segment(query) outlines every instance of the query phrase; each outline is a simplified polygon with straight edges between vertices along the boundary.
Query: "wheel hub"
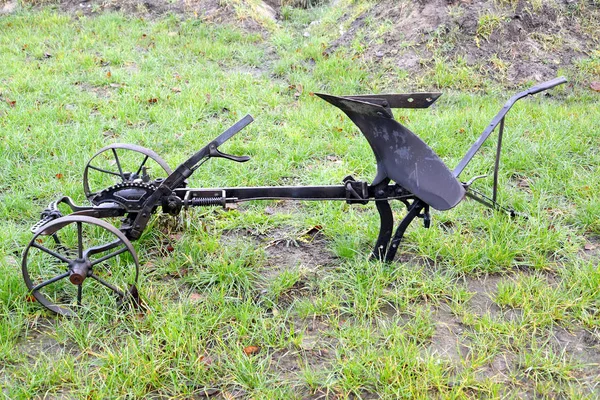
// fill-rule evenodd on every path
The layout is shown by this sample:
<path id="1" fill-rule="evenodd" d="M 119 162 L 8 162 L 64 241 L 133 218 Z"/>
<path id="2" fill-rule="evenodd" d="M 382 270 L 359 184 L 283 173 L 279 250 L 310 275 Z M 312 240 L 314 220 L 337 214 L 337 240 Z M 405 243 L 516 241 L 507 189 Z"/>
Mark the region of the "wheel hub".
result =
<path id="1" fill-rule="evenodd" d="M 81 285 L 91 271 L 92 266 L 89 259 L 76 259 L 70 266 L 70 271 L 69 280 L 72 284 L 77 285 Z"/>

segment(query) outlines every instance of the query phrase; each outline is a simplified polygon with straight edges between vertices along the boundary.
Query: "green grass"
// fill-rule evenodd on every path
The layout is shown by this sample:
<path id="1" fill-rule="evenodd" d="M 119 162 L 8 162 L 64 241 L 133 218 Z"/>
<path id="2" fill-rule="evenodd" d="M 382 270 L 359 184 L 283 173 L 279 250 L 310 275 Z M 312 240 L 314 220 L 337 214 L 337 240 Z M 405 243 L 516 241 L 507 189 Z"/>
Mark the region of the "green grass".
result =
<path id="1" fill-rule="evenodd" d="M 190 398 L 217 389 L 223 397 L 264 398 L 432 398 L 520 397 L 524 394 L 563 398 L 597 397 L 597 377 L 585 371 L 597 370 L 600 291 L 598 256 L 600 229 L 600 145 L 597 129 L 599 97 L 577 82 L 554 90 L 551 99 L 540 96 L 520 101 L 507 117 L 500 180 L 500 201 L 529 216 L 511 219 L 468 201 L 445 213 L 434 212 L 431 230 L 416 223 L 409 230 L 396 262 L 386 265 L 367 260 L 379 228 L 375 208 L 335 202 L 302 203 L 254 202 L 230 211 L 195 209 L 176 224 L 155 220 L 135 246 L 141 261 L 140 290 L 148 312 L 128 313 L 111 308 L 93 309 L 75 318 L 58 318 L 28 300 L 20 269 L 20 254 L 31 238 L 29 230 L 46 204 L 64 194 L 83 204 L 82 170 L 95 151 L 113 142 L 130 142 L 154 149 L 173 168 L 244 115 L 250 112 L 257 121 L 223 146 L 222 151 L 253 156 L 245 165 L 212 159 L 190 178 L 191 187 L 300 184 L 310 185 L 339 184 L 346 175 L 369 181 L 375 174 L 375 161 L 367 142 L 346 117 L 311 93 L 345 94 L 379 92 L 382 88 L 416 86 L 406 78 L 393 81 L 375 66 L 351 59 L 352 49 L 341 49 L 327 56 L 322 50 L 334 38 L 341 7 L 287 10 L 283 25 L 263 34 L 166 16 L 154 21 L 114 14 L 78 18 L 49 11 L 26 11 L 0 18 L 0 155 L 0 341 L 0 384 L 5 397 L 141 398 L 146 397 Z M 438 61 L 419 83 L 424 90 L 440 87 L 449 90 L 430 110 L 398 110 L 394 113 L 453 167 L 510 95 L 465 63 Z M 495 144 L 489 141 L 465 171 L 464 179 L 491 172 Z M 557 328 L 584 335 L 584 354 L 565 348 L 552 334 Z M 596 55 L 581 64 L 583 75 L 596 73 Z M 318 224 L 323 232 L 313 243 L 302 234 Z M 488 279 L 487 294 L 473 292 L 468 285 Z M 310 261 L 310 252 L 330 254 L 329 261 Z M 475 184 L 479 190 L 490 191 L 490 177 Z M 260 351 L 247 355 L 247 346 L 258 346 Z M 398 218 L 405 211 L 396 204 Z"/>

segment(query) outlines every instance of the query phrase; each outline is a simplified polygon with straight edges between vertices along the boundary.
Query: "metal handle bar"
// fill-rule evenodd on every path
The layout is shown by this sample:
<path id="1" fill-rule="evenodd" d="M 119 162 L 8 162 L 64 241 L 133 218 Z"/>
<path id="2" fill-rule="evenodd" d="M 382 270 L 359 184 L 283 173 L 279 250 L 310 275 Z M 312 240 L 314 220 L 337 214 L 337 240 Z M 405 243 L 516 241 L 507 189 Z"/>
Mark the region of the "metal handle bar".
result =
<path id="1" fill-rule="evenodd" d="M 532 87 L 511 97 L 505 104 L 498 114 L 493 118 L 491 122 L 465 155 L 453 172 L 454 176 L 458 177 L 481 147 L 485 141 L 491 134 L 515 103 L 522 98 L 526 97 L 554 87 L 567 82 L 567 80 L 563 77 L 559 77 Z"/>
<path id="2" fill-rule="evenodd" d="M 527 90 L 527 94 L 531 94 L 529 95 L 540 93 L 538 92 L 544 91 L 559 85 L 567 82 L 566 78 L 562 77 L 559 77 L 552 80 L 542 83 L 538 85 L 534 86 Z"/>

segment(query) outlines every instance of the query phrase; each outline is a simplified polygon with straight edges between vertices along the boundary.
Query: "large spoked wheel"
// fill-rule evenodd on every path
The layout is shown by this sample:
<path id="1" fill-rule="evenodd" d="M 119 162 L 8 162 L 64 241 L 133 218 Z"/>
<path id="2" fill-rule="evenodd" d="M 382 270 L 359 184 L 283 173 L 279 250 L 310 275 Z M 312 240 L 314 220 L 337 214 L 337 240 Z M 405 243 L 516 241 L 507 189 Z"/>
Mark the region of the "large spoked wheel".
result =
<path id="1" fill-rule="evenodd" d="M 161 178 L 166 178 L 172 171 L 166 162 L 157 154 L 153 151 L 144 147 L 131 144 L 122 144 L 116 143 L 103 148 L 92 157 L 85 167 L 83 177 L 83 186 L 86 197 L 91 201 L 98 192 L 115 184 L 136 182 L 143 183 L 152 183 Z"/>
<path id="2" fill-rule="evenodd" d="M 135 251 L 130 241 L 115 227 L 99 219 L 85 216 L 65 216 L 50 222 L 37 232 L 24 251 L 22 262 L 22 272 L 27 287 L 38 302 L 52 311 L 62 315 L 71 316 L 84 309 L 94 310 L 126 304 L 131 298 L 132 289 L 137 282 L 139 270 L 139 262 Z"/>

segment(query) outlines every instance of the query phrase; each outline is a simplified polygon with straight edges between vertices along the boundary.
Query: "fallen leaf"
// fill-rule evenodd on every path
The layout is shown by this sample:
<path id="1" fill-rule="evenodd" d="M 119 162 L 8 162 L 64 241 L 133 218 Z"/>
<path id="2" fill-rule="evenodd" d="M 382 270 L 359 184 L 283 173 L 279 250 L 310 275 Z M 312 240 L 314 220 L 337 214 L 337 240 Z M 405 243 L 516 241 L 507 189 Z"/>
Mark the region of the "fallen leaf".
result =
<path id="1" fill-rule="evenodd" d="M 112 75 L 111 71 L 108 71 L 106 74 L 106 75 L 109 79 Z"/>
<path id="2" fill-rule="evenodd" d="M 171 87 L 171 91 L 175 93 L 179 93 L 181 92 L 181 88 L 177 87 L 173 87 L 172 89 Z"/>
<path id="3" fill-rule="evenodd" d="M 600 81 L 595 81 L 590 84 L 590 87 L 592 90 L 600 92 Z"/>
<path id="4" fill-rule="evenodd" d="M 154 104 L 158 102 L 158 99 L 156 98 L 151 98 L 147 100 L 149 102 L 147 103 Z"/>
<path id="5" fill-rule="evenodd" d="M 584 246 L 584 250 L 590 251 L 596 248 L 595 247 L 594 245 L 590 243 L 586 243 Z"/>
<path id="6" fill-rule="evenodd" d="M 9 98 L 5 98 L 7 99 L 5 100 L 7 104 L 11 107 L 15 107 L 16 105 L 16 101 L 12 100 L 9 99 Z"/>
<path id="7" fill-rule="evenodd" d="M 173 37 L 178 35 L 178 32 L 171 31 L 173 32 L 168 32 L 168 36 Z"/>
<path id="8" fill-rule="evenodd" d="M 35 302 L 37 301 L 35 297 L 33 295 L 29 294 L 28 294 L 25 299 L 26 302 Z"/>
<path id="9" fill-rule="evenodd" d="M 201 294 L 197 293 L 193 292 L 195 293 L 190 294 L 190 300 L 195 302 L 203 299 L 203 296 Z"/>
<path id="10" fill-rule="evenodd" d="M 54 176 L 58 179 L 61 179 L 65 176 L 61 173 L 58 173 Z"/>
<path id="11" fill-rule="evenodd" d="M 44 53 L 44 58 L 51 58 L 52 56 L 52 54 L 48 53 Z"/>
<path id="12" fill-rule="evenodd" d="M 322 231 L 322 229 L 323 229 L 321 225 L 316 225 L 303 233 L 302 232 L 301 236 L 311 236 L 313 237 Z"/>
<path id="13" fill-rule="evenodd" d="M 243 350 L 246 355 L 252 355 L 257 353 L 260 351 L 260 347 L 256 346 L 246 346 Z"/>
<path id="14" fill-rule="evenodd" d="M 174 251 L 174 247 L 170 244 L 166 246 L 166 250 L 169 252 L 173 252 Z"/>

